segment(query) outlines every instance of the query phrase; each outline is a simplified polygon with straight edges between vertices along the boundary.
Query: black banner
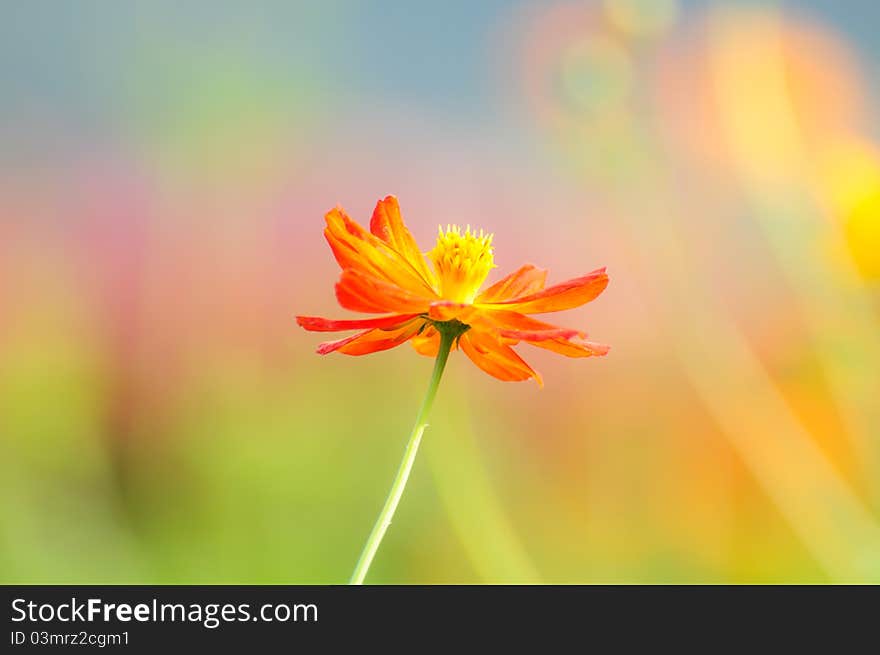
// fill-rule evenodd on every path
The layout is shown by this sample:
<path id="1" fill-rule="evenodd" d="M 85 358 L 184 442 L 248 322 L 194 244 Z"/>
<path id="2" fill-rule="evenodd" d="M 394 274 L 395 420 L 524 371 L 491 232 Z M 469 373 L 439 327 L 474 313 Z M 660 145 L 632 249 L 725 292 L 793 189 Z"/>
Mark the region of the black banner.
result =
<path id="1" fill-rule="evenodd" d="M 134 652 L 198 648 L 278 650 L 301 646 L 360 645 L 369 649 L 418 649 L 443 642 L 463 645 L 476 638 L 496 644 L 516 643 L 526 636 L 548 644 L 579 643 L 582 649 L 601 638 L 619 644 L 651 638 L 659 642 L 687 640 L 710 629 L 727 640 L 782 631 L 793 636 L 811 635 L 840 621 L 845 632 L 834 632 L 843 642 L 854 638 L 860 630 L 873 630 L 880 608 L 880 587 L 561 586 L 402 587 L 286 586 L 8 586 L 1 588 L 7 627 L 2 652 L 26 652 L 38 649 L 115 648 Z"/>

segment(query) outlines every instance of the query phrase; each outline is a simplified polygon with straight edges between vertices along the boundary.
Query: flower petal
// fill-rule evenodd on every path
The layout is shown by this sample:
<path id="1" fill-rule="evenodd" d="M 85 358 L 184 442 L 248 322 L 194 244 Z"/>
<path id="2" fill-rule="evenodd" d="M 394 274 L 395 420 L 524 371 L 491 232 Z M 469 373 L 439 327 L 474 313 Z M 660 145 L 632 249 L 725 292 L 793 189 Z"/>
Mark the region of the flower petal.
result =
<path id="1" fill-rule="evenodd" d="M 462 335 L 459 342 L 462 349 L 479 368 L 490 375 L 504 381 L 521 381 L 533 378 L 543 387 L 541 376 L 519 357 L 514 350 L 488 334 L 472 329 Z"/>
<path id="2" fill-rule="evenodd" d="M 578 336 L 585 337 L 586 333 L 576 330 L 568 330 L 559 326 L 543 322 L 528 316 L 509 310 L 487 309 L 480 307 L 472 315 L 468 317 L 473 324 L 501 330 L 507 330 L 537 332 L 560 330 L 564 329 Z"/>
<path id="3" fill-rule="evenodd" d="M 374 331 L 373 329 L 369 329 L 339 340 L 320 343 L 316 351 L 319 354 L 324 355 L 335 351 L 342 347 L 364 337 Z"/>
<path id="4" fill-rule="evenodd" d="M 431 298 L 437 297 L 432 284 L 399 253 L 383 241 L 370 233 L 347 215 L 342 208 L 337 207 L 326 214 L 325 219 L 327 223 L 324 233 L 334 255 L 341 268 L 356 270 L 396 285 L 415 293 Z"/>
<path id="5" fill-rule="evenodd" d="M 489 309 L 505 309 L 523 313 L 542 313 L 566 310 L 580 306 L 596 298 L 606 287 L 608 283 L 608 277 L 604 268 L 580 277 L 546 288 L 541 291 L 509 300 L 491 303 L 480 303 L 480 306 Z"/>
<path id="6" fill-rule="evenodd" d="M 433 320 L 443 322 L 441 321 L 459 320 L 464 323 L 470 324 L 474 316 L 479 311 L 473 305 L 441 300 L 432 302 L 428 311 L 429 317 Z"/>
<path id="7" fill-rule="evenodd" d="M 500 330 L 499 335 L 504 338 L 516 341 L 522 341 L 535 342 L 551 340 L 568 340 L 579 335 L 579 331 L 571 329 L 561 328 L 546 330 Z"/>
<path id="8" fill-rule="evenodd" d="M 524 340 L 535 341 L 560 338 L 567 339 L 586 336 L 582 331 L 561 327 L 540 321 L 519 313 L 507 310 L 495 310 L 463 304 L 441 301 L 431 303 L 428 315 L 432 320 L 439 321 L 459 320 L 479 330 L 493 334 L 505 340 L 516 342 Z"/>
<path id="9" fill-rule="evenodd" d="M 354 269 L 346 269 L 342 274 L 336 286 L 336 295 L 340 305 L 347 309 L 370 313 L 423 313 L 429 310 L 429 300 L 423 297 L 367 274 Z"/>
<path id="10" fill-rule="evenodd" d="M 485 303 L 502 301 L 539 291 L 544 288 L 547 272 L 530 264 L 526 264 L 520 268 L 497 282 L 485 290 L 477 297 L 476 301 Z"/>
<path id="11" fill-rule="evenodd" d="M 416 335 L 410 340 L 413 347 L 419 354 L 431 357 L 436 357 L 439 351 L 440 341 L 440 335 L 434 327 L 428 325 L 421 334 Z"/>
<path id="12" fill-rule="evenodd" d="M 320 332 L 330 332 L 370 328 L 393 329 L 415 318 L 419 314 L 396 314 L 389 316 L 367 319 L 341 320 L 335 320 L 318 317 L 306 316 L 296 316 L 297 323 L 306 330 Z"/>
<path id="13" fill-rule="evenodd" d="M 534 346 L 543 348 L 570 357 L 579 357 L 602 356 L 607 355 L 610 350 L 610 346 L 593 342 L 558 338 L 542 340 L 528 340 L 527 343 Z"/>
<path id="14" fill-rule="evenodd" d="M 428 282 L 433 282 L 434 276 L 428 267 L 424 258 L 415 240 L 403 221 L 399 206 L 398 199 L 392 194 L 377 203 L 371 218 L 370 227 L 371 233 L 386 243 L 398 253 Z"/>
<path id="15" fill-rule="evenodd" d="M 320 344 L 317 350 L 318 354 L 327 354 L 334 351 L 349 355 L 359 356 L 393 348 L 405 342 L 417 333 L 420 327 L 419 321 L 415 320 L 394 330 L 370 329 L 347 338 Z"/>

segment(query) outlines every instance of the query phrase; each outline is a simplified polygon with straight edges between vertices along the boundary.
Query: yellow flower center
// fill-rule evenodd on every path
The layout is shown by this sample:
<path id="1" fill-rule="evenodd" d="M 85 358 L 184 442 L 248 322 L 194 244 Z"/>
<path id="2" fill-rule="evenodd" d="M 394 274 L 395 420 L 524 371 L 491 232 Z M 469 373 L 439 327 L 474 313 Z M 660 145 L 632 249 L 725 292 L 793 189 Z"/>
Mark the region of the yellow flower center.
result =
<path id="1" fill-rule="evenodd" d="M 439 294 L 446 300 L 463 303 L 472 303 L 491 269 L 495 267 L 492 244 L 493 235 L 474 231 L 468 226 L 463 233 L 458 225 L 448 225 L 445 232 L 440 228 L 436 246 L 428 254 L 439 280 Z"/>

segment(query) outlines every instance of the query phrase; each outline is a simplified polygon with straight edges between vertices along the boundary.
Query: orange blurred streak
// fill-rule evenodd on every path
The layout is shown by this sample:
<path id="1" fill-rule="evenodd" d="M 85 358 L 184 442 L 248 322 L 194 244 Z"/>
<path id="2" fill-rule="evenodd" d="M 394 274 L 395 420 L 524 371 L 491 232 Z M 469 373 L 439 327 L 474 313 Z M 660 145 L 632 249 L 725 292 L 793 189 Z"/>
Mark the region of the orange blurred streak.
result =
<path id="1" fill-rule="evenodd" d="M 792 183 L 808 173 L 809 155 L 835 135 L 856 131 L 866 123 L 865 103 L 858 68 L 847 48 L 824 28 L 801 19 L 784 18 L 774 10 L 723 9 L 710 13 L 704 23 L 699 23 L 677 44 L 671 45 L 659 60 L 655 88 L 662 117 L 660 124 L 675 141 L 685 144 L 693 155 L 720 171 L 734 168 L 750 178 L 768 183 Z"/>

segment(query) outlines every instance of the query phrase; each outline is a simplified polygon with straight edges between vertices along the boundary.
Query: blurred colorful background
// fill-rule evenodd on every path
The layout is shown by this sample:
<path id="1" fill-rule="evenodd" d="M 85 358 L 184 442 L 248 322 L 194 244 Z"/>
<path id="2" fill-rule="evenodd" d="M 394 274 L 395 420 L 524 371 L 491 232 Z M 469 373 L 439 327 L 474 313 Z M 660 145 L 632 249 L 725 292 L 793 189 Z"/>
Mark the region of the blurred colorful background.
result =
<path id="1" fill-rule="evenodd" d="M 612 283 L 597 301 L 560 319 L 614 348 L 606 359 L 570 360 L 531 348 L 528 356 L 547 384 L 497 382 L 454 354 L 406 494 L 367 581 L 381 583 L 880 582 L 880 177 L 878 4 L 870 1 L 722 2 L 667 0 L 376 2 L 36 2 L 4 4 L 0 40 L 0 583 L 340 583 L 346 581 L 386 494 L 432 366 L 408 346 L 364 358 L 315 355 L 319 336 L 298 329 L 294 314 L 342 315 L 331 293 L 338 271 L 321 234 L 324 213 L 338 203 L 365 223 L 377 199 L 395 193 L 419 243 L 430 249 L 439 223 L 472 224 L 495 233 L 497 277 L 526 261 L 549 268 L 554 282 L 607 265 Z"/>

